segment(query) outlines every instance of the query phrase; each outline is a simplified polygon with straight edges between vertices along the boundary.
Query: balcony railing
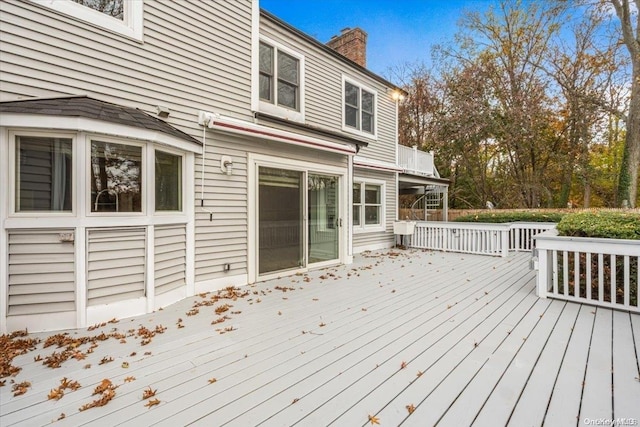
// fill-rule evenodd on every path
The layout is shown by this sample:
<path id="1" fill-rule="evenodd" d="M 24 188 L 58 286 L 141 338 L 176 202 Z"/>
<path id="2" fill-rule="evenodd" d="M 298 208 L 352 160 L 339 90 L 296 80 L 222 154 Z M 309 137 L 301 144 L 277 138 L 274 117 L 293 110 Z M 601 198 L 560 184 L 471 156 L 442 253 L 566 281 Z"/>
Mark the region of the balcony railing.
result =
<path id="1" fill-rule="evenodd" d="M 433 152 L 426 152 L 418 150 L 417 147 L 409 147 L 398 145 L 398 166 L 402 168 L 404 173 L 423 176 L 433 176 L 438 177 L 437 173 L 434 166 L 434 156 Z"/>

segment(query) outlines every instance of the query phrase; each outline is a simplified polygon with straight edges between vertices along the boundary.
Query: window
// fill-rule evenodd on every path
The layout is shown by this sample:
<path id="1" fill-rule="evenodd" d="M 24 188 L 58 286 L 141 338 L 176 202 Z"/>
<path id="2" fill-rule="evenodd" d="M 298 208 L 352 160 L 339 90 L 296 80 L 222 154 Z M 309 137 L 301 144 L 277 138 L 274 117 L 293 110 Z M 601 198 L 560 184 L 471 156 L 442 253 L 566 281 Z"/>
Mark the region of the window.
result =
<path id="1" fill-rule="evenodd" d="M 160 151 L 155 151 L 155 211 L 182 211 L 182 157 Z"/>
<path id="2" fill-rule="evenodd" d="M 122 21 L 124 20 L 124 0 L 70 0 L 79 4 L 85 6 L 109 16 L 113 17 Z"/>
<path id="3" fill-rule="evenodd" d="M 259 111 L 287 119 L 304 122 L 304 57 L 272 41 L 261 39 L 258 50 L 257 91 L 254 91 L 255 101 L 254 108 Z"/>
<path id="4" fill-rule="evenodd" d="M 16 136 L 16 147 L 16 212 L 43 211 L 72 211 L 72 140 L 68 138 Z"/>
<path id="5" fill-rule="evenodd" d="M 142 212 L 142 147 L 109 142 L 95 141 L 91 142 L 91 212 Z"/>
<path id="6" fill-rule="evenodd" d="M 371 135 L 375 135 L 375 91 L 361 87 L 345 79 L 344 84 L 344 129 L 348 130 L 360 132 Z"/>
<path id="7" fill-rule="evenodd" d="M 116 33 L 142 41 L 143 37 L 143 16 L 144 2 L 139 0 L 30 0 L 39 5 L 73 17 L 77 19 L 97 26 Z"/>
<path id="8" fill-rule="evenodd" d="M 384 206 L 383 202 L 384 194 L 384 184 L 379 183 L 361 182 L 355 182 L 353 185 L 353 221 L 354 229 L 358 229 L 368 230 L 372 228 L 377 229 L 384 229 Z"/>
<path id="9" fill-rule="evenodd" d="M 280 106 L 294 110 L 299 111 L 300 107 L 300 98 L 299 89 L 300 83 L 299 74 L 299 60 L 292 56 L 274 47 L 261 42 L 259 52 L 259 89 L 260 99 L 274 104 Z"/>

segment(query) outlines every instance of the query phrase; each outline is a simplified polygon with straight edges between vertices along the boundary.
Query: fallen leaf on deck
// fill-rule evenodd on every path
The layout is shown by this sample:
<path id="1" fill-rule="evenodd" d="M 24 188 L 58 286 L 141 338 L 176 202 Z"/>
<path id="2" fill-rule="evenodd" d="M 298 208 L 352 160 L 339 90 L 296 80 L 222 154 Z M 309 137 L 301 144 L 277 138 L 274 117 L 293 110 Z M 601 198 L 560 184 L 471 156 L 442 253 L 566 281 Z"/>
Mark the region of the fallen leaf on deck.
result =
<path id="1" fill-rule="evenodd" d="M 421 377 L 423 374 L 423 372 L 422 371 L 418 371 L 417 373 L 417 377 Z"/>
<path id="2" fill-rule="evenodd" d="M 378 418 L 374 416 L 370 415 L 368 415 L 368 419 L 372 426 L 373 425 L 379 425 L 380 423 Z"/>
<path id="3" fill-rule="evenodd" d="M 129 376 L 125 378 L 124 381 L 126 383 L 130 382 L 135 381 L 136 378 L 132 376 Z"/>
<path id="4" fill-rule="evenodd" d="M 213 383 L 217 382 L 217 379 L 215 378 L 211 378 L 208 380 L 209 384 L 213 384 Z"/>
<path id="5" fill-rule="evenodd" d="M 65 413 L 61 413 L 57 420 L 58 421 L 63 419 L 67 417 L 66 416 Z"/>
<path id="6" fill-rule="evenodd" d="M 14 384 L 12 387 L 12 391 L 14 392 L 14 396 L 24 395 L 31 386 L 31 382 L 25 381 L 23 382 Z"/>
<path id="7" fill-rule="evenodd" d="M 407 404 L 406 409 L 407 409 L 409 414 L 412 414 L 415 410 L 415 406 L 412 404 L 408 405 Z"/>
<path id="8" fill-rule="evenodd" d="M 294 398 L 292 402 L 292 404 L 294 404 L 298 402 L 299 400 L 299 398 Z"/>
<path id="9" fill-rule="evenodd" d="M 64 391 L 58 388 L 51 390 L 48 395 L 48 400 L 60 400 L 64 395 Z"/>
<path id="10" fill-rule="evenodd" d="M 157 399 L 152 399 L 154 400 L 150 400 L 143 406 L 151 408 L 153 406 L 160 404 L 160 401 Z"/>
<path id="11" fill-rule="evenodd" d="M 148 388 L 143 391 L 143 400 L 146 399 L 148 399 L 156 395 L 157 389 L 155 390 L 151 389 L 151 388 L 149 385 Z"/>
<path id="12" fill-rule="evenodd" d="M 405 369 L 407 365 L 407 364 L 404 360 L 401 364 L 401 369 Z"/>

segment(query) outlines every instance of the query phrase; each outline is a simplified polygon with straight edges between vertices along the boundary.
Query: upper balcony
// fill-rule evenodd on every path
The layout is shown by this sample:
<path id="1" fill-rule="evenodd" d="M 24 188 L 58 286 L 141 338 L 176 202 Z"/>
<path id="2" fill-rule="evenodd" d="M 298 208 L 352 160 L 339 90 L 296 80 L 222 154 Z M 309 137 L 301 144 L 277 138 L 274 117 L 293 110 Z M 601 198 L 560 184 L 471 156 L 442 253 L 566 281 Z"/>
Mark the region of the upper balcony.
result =
<path id="1" fill-rule="evenodd" d="M 398 145 L 398 166 L 403 169 L 403 173 L 422 176 L 439 178 L 439 175 L 434 165 L 434 155 L 433 151 L 427 152 L 421 151 L 417 149 L 417 146 L 409 147 Z"/>

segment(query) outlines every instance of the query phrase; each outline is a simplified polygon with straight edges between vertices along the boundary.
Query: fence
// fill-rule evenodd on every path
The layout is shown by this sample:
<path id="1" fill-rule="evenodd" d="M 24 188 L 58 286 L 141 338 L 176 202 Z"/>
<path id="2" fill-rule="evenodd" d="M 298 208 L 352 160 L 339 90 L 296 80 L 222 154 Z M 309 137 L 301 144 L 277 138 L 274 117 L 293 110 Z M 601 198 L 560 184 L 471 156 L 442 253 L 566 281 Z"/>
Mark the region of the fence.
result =
<path id="1" fill-rule="evenodd" d="M 556 226 L 552 223 L 511 223 L 503 224 L 469 223 L 431 222 L 417 222 L 409 245 L 416 248 L 496 256 L 507 256 L 509 251 L 531 251 L 534 245 L 533 236 Z"/>
<path id="2" fill-rule="evenodd" d="M 640 312 L 638 293 L 638 285 L 640 281 L 640 242 L 631 240 L 560 237 L 554 229 L 536 236 L 536 245 L 538 270 L 537 279 L 538 296 L 542 298 L 549 297 L 612 308 Z"/>

